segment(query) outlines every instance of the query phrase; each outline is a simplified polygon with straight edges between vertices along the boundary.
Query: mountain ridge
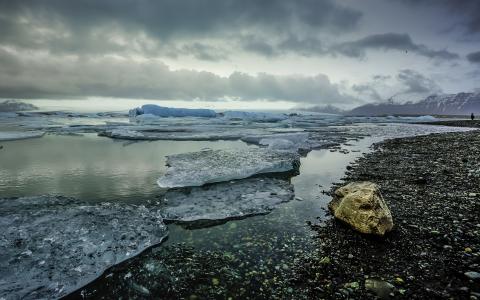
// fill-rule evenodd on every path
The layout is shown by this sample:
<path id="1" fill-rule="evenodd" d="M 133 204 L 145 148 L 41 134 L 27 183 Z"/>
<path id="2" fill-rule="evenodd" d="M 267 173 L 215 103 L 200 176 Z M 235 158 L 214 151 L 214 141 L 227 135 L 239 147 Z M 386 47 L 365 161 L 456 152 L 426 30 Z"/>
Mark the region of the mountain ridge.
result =
<path id="1" fill-rule="evenodd" d="M 410 101 L 403 103 L 396 103 L 391 100 L 386 102 L 365 104 L 349 110 L 342 110 L 332 105 L 318 106 L 304 110 L 326 113 L 332 113 L 350 116 L 367 116 L 390 115 L 469 115 L 472 113 L 480 115 L 480 92 L 463 92 L 455 94 L 451 94 L 431 95 L 417 102 Z"/>

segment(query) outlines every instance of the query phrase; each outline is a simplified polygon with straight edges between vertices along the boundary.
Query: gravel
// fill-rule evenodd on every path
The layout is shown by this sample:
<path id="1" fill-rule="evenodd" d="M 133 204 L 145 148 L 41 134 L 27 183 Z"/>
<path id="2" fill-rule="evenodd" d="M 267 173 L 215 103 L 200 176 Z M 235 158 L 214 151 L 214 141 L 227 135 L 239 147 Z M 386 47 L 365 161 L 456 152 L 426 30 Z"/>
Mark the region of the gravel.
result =
<path id="1" fill-rule="evenodd" d="M 300 298 L 341 298 L 369 299 L 375 296 L 381 298 L 427 299 L 445 298 L 464 299 L 478 299 L 480 288 L 478 277 L 480 265 L 480 136 L 477 132 L 449 133 L 390 140 L 374 145 L 374 152 L 367 154 L 347 168 L 345 182 L 336 184 L 329 193 L 348 182 L 369 180 L 378 184 L 394 218 L 395 228 L 384 238 L 372 237 L 360 234 L 338 221 L 331 218 L 319 224 L 311 224 L 316 232 L 317 250 L 305 256 L 296 267 L 292 284 L 296 286 Z"/>

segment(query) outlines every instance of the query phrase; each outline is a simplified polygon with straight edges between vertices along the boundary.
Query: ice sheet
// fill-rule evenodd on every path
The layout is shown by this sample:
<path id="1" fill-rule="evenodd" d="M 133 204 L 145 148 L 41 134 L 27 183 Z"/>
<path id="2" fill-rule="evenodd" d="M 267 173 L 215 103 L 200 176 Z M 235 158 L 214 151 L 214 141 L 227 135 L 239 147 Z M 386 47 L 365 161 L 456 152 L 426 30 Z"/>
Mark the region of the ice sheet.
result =
<path id="1" fill-rule="evenodd" d="M 235 219 L 253 215 L 268 213 L 281 203 L 291 200 L 294 196 L 293 186 L 288 179 L 284 179 L 265 177 L 256 177 L 236 181 L 219 183 L 201 187 L 196 187 L 185 189 L 177 189 L 169 190 L 165 196 L 163 213 L 165 220 L 185 222 L 200 222 L 213 221 Z"/>
<path id="2" fill-rule="evenodd" d="M 107 268 L 139 253 L 148 247 L 162 241 L 167 236 L 167 230 L 159 211 L 131 205 L 106 203 L 95 205 L 86 205 L 72 198 L 48 196 L 39 196 L 13 199 L 0 199 L 0 298 L 11 299 L 21 299 L 58 298 L 84 285 L 97 277 Z"/>
<path id="3" fill-rule="evenodd" d="M 220 182 L 250 177 L 258 174 L 284 172 L 293 171 L 298 169 L 300 163 L 298 154 L 288 151 L 277 151 L 254 148 L 246 150 L 209 150 L 172 155 L 167 157 L 167 164 L 168 168 L 166 172 L 157 182 L 160 187 L 165 188 L 196 186 L 201 186 L 209 183 Z"/>
<path id="4" fill-rule="evenodd" d="M 289 117 L 288 116 L 284 114 L 269 113 L 263 112 L 255 112 L 235 111 L 227 111 L 223 113 L 225 119 L 234 119 L 251 121 L 262 122 L 276 122 L 280 121 L 285 120 Z"/>
<path id="5" fill-rule="evenodd" d="M 36 131 L 0 131 L 0 141 L 23 140 L 21 139 L 25 139 L 42 137 L 45 133 L 46 132 Z"/>

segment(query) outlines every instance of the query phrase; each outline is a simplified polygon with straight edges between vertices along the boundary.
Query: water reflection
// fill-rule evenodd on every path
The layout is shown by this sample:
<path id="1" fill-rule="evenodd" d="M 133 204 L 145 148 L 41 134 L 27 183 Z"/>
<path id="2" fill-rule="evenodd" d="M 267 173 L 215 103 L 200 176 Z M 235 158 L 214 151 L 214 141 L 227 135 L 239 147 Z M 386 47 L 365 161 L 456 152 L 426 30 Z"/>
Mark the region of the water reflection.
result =
<path id="1" fill-rule="evenodd" d="M 242 142 L 229 141 L 209 142 L 179 141 L 164 141 L 129 143 L 98 137 L 94 134 L 86 134 L 82 136 L 60 136 L 48 135 L 43 138 L 19 141 L 3 142 L 3 147 L 0 151 L 0 196 L 6 197 L 29 196 L 43 194 L 57 194 L 74 197 L 87 201 L 118 201 L 135 202 L 144 201 L 154 196 L 159 190 L 155 181 L 165 172 L 165 156 L 176 153 L 195 151 L 208 147 L 213 149 L 234 148 L 242 148 L 249 147 Z"/>

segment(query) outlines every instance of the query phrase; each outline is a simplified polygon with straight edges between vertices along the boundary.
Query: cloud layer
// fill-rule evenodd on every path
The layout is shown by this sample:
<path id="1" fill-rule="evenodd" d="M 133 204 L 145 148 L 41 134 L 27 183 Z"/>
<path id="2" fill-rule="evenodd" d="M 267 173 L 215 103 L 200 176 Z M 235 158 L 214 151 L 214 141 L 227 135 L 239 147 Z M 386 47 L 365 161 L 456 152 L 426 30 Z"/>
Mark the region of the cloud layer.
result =
<path id="1" fill-rule="evenodd" d="M 38 57 L 20 57 L 17 53 L 0 50 L 0 93 L 5 97 L 36 98 L 80 98 L 90 96 L 155 99 L 188 100 L 204 100 L 213 101 L 225 99 L 246 100 L 284 100 L 309 103 L 356 103 L 358 99 L 342 94 L 337 86 L 331 82 L 326 75 L 306 76 L 297 75 L 281 76 L 260 73 L 255 76 L 243 73 L 236 72 L 227 77 L 222 77 L 210 72 L 202 72 L 191 70 L 172 70 L 166 65 L 159 61 L 140 62 L 129 59 L 106 57 L 92 59 L 42 56 Z"/>
<path id="2" fill-rule="evenodd" d="M 69 98 L 95 96 L 160 99 L 201 100 L 235 99 L 240 100 L 276 100 L 320 104 L 353 104 L 364 101 L 381 101 L 391 94 L 436 92 L 445 89 L 432 79 L 435 71 L 461 77 L 469 73 L 479 60 L 474 41 L 480 30 L 480 3 L 475 0 L 456 1 L 450 0 L 390 0 L 371 0 L 363 2 L 324 0 L 165 0 L 161 1 L 151 0 L 80 0 L 74 1 L 52 0 L 0 0 L 0 98 Z M 450 26 L 449 35 L 461 26 L 463 35 L 469 35 L 469 45 L 444 42 L 443 22 Z M 409 15 L 417 10 L 428 10 L 429 6 L 436 7 L 435 13 L 425 15 L 426 26 L 409 26 Z M 395 90 L 380 93 L 377 81 L 367 81 L 375 74 L 389 77 Z M 380 26 L 371 20 L 392 17 L 401 13 L 402 24 L 385 22 Z M 452 19 L 445 18 L 437 11 L 452 12 Z M 393 12 L 388 3 L 398 9 Z M 464 87 L 458 84 L 459 92 Z"/>

